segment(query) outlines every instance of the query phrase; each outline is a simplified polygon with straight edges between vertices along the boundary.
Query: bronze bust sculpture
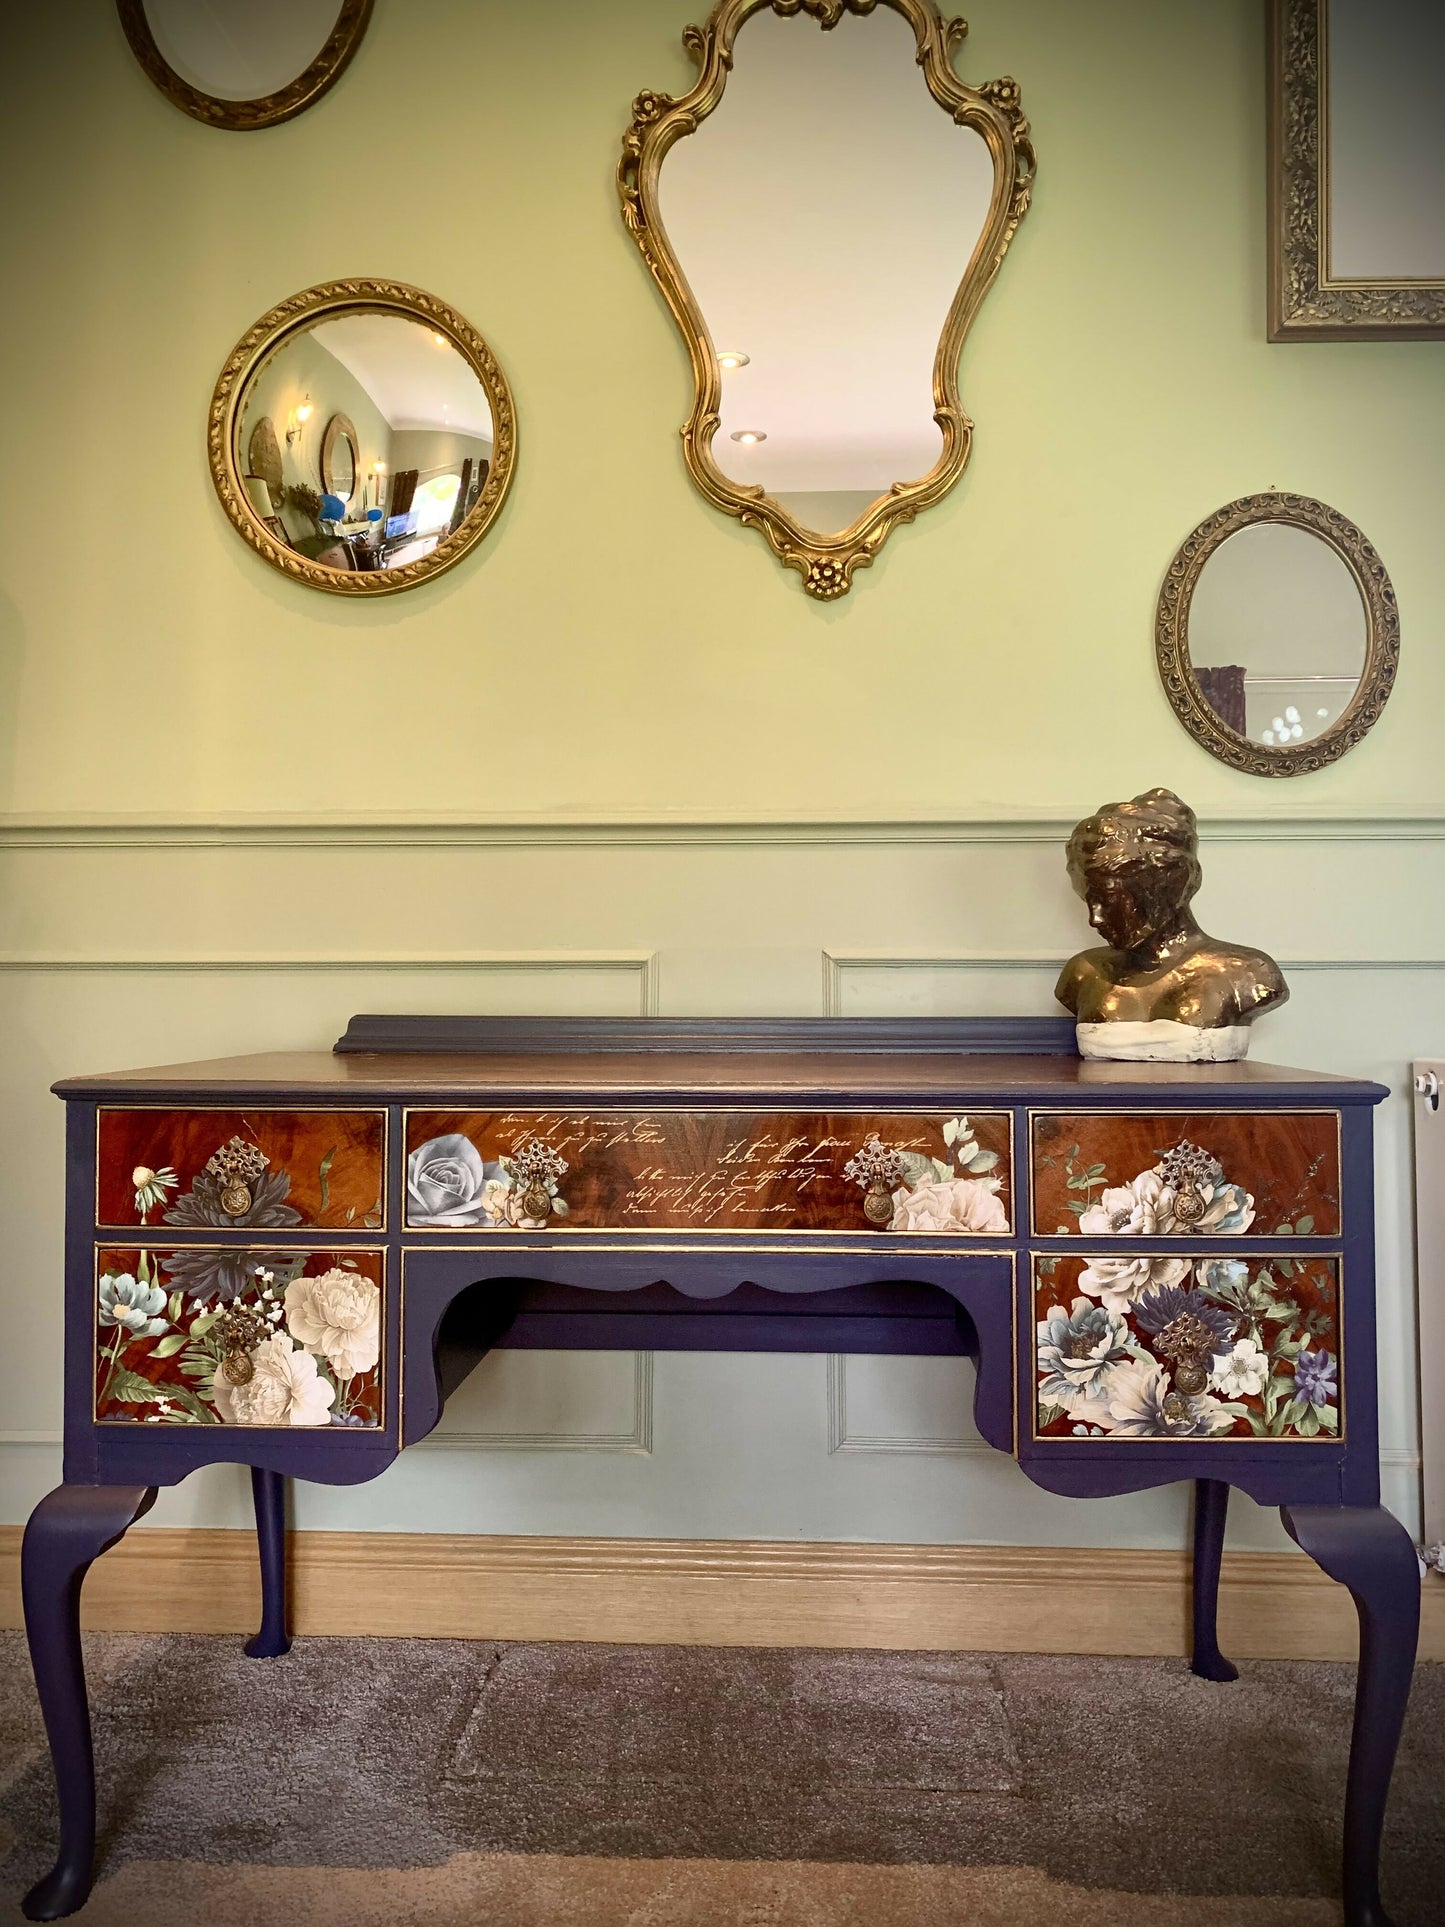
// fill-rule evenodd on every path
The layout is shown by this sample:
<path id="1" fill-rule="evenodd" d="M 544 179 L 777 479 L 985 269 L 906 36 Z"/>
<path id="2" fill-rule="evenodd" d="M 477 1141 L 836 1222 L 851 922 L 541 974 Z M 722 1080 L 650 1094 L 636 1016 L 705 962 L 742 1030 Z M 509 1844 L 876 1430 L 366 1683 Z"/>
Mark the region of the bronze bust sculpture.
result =
<path id="1" fill-rule="evenodd" d="M 1068 871 L 1075 891 L 1088 903 L 1091 924 L 1106 940 L 1106 945 L 1079 953 L 1065 965 L 1056 988 L 1057 999 L 1074 1013 L 1082 1056 L 1139 1060 L 1226 1061 L 1245 1057 L 1252 1020 L 1289 997 L 1277 963 L 1260 951 L 1220 942 L 1201 931 L 1189 907 L 1201 881 L 1195 813 L 1168 789 L 1155 788 L 1129 801 L 1108 805 L 1076 826 L 1067 846 Z"/>

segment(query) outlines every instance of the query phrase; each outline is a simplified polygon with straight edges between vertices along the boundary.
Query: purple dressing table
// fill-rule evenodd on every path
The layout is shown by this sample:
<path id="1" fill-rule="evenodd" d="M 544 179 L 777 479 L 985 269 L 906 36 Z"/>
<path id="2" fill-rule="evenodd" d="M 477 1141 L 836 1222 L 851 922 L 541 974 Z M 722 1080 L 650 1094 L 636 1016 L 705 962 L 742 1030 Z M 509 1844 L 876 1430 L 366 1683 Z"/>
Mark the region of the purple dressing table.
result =
<path id="1" fill-rule="evenodd" d="M 220 1460 L 252 1467 L 265 1607 L 253 1657 L 285 1654 L 285 1479 L 361 1483 L 434 1428 L 448 1396 L 492 1346 L 963 1354 L 976 1361 L 978 1430 L 1039 1486 L 1072 1496 L 1111 1495 L 1182 1480 L 1195 1482 L 1193 1670 L 1214 1680 L 1236 1677 L 1216 1644 L 1215 1611 L 1229 1487 L 1278 1507 L 1296 1542 L 1355 1597 L 1362 1651 L 1346 1800 L 1343 1886 L 1347 1927 L 1388 1927 L 1376 1883 L 1381 1824 L 1417 1646 L 1420 1580 L 1410 1537 L 1378 1503 L 1372 1121 L 1382 1086 L 1265 1065 L 1147 1066 L 1080 1062 L 1067 1021 L 1045 1020 L 549 1020 L 356 1018 L 331 1054 L 268 1055 L 69 1080 L 56 1087 L 68 1108 L 65 1482 L 36 1507 L 24 1539 L 26 1625 L 58 1783 L 60 1856 L 23 1903 L 30 1919 L 60 1918 L 84 1903 L 92 1878 L 96 1794 L 78 1618 L 84 1572 L 152 1505 L 156 1488 Z"/>

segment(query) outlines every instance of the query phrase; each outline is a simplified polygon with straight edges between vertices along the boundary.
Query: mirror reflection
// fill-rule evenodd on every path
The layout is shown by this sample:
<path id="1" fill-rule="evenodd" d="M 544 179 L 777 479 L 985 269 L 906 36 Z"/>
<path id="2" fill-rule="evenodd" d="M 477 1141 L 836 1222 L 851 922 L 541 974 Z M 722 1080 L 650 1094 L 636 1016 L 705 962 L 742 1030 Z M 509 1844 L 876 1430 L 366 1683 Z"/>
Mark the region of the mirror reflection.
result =
<path id="1" fill-rule="evenodd" d="M 485 387 L 447 334 L 403 315 L 359 309 L 341 312 L 287 334 L 250 377 L 236 412 L 233 455 L 251 506 L 274 537 L 301 556 L 337 571 L 391 570 L 421 560 L 460 525 L 481 494 L 494 461 L 494 424 Z"/>
<path id="2" fill-rule="evenodd" d="M 1330 731 L 1351 704 L 1365 670 L 1368 648 L 1367 611 L 1354 575 L 1338 551 L 1313 531 L 1282 522 L 1263 522 L 1239 529 L 1219 545 L 1200 570 L 1189 611 L 1187 643 L 1190 666 L 1201 694 L 1220 721 L 1255 745 L 1277 748 L 1307 742 Z"/>
<path id="3" fill-rule="evenodd" d="M 880 8 L 864 16 L 847 13 L 826 33 L 806 14 L 755 13 L 741 26 L 725 91 L 712 113 L 665 154 L 657 190 L 666 231 L 705 321 L 722 370 L 721 425 L 710 447 L 714 463 L 736 484 L 762 486 L 803 528 L 824 536 L 844 531 L 897 482 L 917 481 L 935 467 L 944 446 L 934 415 L 934 367 L 946 319 L 988 218 L 995 189 L 995 165 L 984 137 L 943 111 L 927 90 L 911 25 L 899 13 Z"/>
<path id="4" fill-rule="evenodd" d="M 338 21 L 341 0 L 143 0 L 143 16 L 160 55 L 175 75 L 190 87 L 221 101 L 254 101 L 280 93 L 316 61 Z"/>

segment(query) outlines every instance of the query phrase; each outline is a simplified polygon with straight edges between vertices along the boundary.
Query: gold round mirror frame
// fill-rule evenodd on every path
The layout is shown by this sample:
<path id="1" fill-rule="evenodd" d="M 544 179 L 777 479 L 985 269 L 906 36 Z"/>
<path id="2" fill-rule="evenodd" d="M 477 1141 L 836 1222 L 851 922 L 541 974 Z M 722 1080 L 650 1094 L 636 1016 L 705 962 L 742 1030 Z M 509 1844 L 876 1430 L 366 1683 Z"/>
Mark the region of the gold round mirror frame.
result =
<path id="1" fill-rule="evenodd" d="M 484 339 L 460 314 L 435 297 L 405 283 L 356 278 L 314 286 L 273 307 L 254 324 L 231 351 L 216 385 L 209 411 L 207 446 L 210 475 L 226 514 L 247 545 L 283 575 L 314 588 L 350 597 L 369 597 L 407 590 L 452 568 L 484 536 L 506 498 L 515 465 L 517 438 L 514 405 L 504 373 Z M 324 319 L 349 312 L 380 313 L 418 322 L 446 336 L 482 384 L 493 419 L 493 452 L 489 474 L 478 498 L 456 529 L 445 535 L 428 555 L 393 569 L 346 571 L 310 560 L 277 539 L 250 505 L 236 461 L 235 430 L 251 379 L 284 343 Z"/>
<path id="2" fill-rule="evenodd" d="M 1235 500 L 1205 520 L 1190 534 L 1173 559 L 1161 589 L 1156 624 L 1156 656 L 1163 687 L 1178 717 L 1195 740 L 1221 761 L 1248 774 L 1269 777 L 1291 777 L 1323 768 L 1353 748 L 1374 726 L 1392 689 L 1399 653 L 1399 619 L 1394 589 L 1379 555 L 1361 531 L 1340 512 L 1310 497 L 1271 491 Z M 1203 568 L 1228 538 L 1246 528 L 1265 523 L 1283 524 L 1311 533 L 1325 542 L 1343 560 L 1361 596 L 1366 622 L 1366 654 L 1357 689 L 1339 718 L 1316 738 L 1287 746 L 1256 744 L 1227 724 L 1208 703 L 1195 676 L 1189 653 L 1188 628 L 1191 603 Z"/>
<path id="3" fill-rule="evenodd" d="M 781 563 L 800 572 L 806 593 L 823 602 L 848 594 L 856 567 L 871 564 L 896 525 L 910 521 L 948 494 L 969 460 L 973 426 L 960 400 L 958 365 L 966 333 L 1030 204 L 1037 160 L 1017 81 L 1007 76 L 973 88 L 959 79 L 952 58 L 968 32 L 965 20 L 943 18 L 934 0 L 717 0 L 705 24 L 686 27 L 682 44 L 698 67 L 698 79 L 688 94 L 676 98 L 649 88 L 636 96 L 616 175 L 622 215 L 688 346 L 694 381 L 694 410 L 681 432 L 686 465 L 698 489 L 712 505 L 763 533 Z M 711 450 L 721 423 L 721 380 L 716 348 L 661 217 L 659 187 L 662 164 L 673 144 L 694 133 L 723 97 L 739 30 L 752 15 L 769 7 L 782 17 L 805 13 L 826 31 L 848 14 L 867 16 L 881 4 L 902 16 L 914 33 L 917 62 L 932 100 L 958 124 L 982 135 L 994 163 L 994 183 L 987 220 L 943 324 L 933 366 L 934 417 L 944 442 L 935 466 L 919 481 L 897 482 L 847 530 L 827 537 L 806 529 L 759 485 L 738 483 L 722 472 Z"/>
<path id="4" fill-rule="evenodd" d="M 146 14 L 144 0 L 116 0 L 121 23 L 135 57 L 152 82 L 180 109 L 203 124 L 234 131 L 251 131 L 278 124 L 306 110 L 333 86 L 354 56 L 369 23 L 373 0 L 340 0 L 338 15 L 322 48 L 308 66 L 282 89 L 256 99 L 236 100 L 210 95 L 187 82 L 171 67 L 160 50 Z"/>

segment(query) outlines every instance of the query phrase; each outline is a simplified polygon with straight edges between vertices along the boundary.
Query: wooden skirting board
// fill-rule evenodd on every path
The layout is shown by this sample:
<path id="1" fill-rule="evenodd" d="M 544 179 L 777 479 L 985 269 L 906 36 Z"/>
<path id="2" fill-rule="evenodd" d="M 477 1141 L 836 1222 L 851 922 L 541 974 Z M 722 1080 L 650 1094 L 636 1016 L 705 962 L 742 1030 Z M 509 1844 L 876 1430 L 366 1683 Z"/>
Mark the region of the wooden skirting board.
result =
<path id="1" fill-rule="evenodd" d="M 1187 1651 L 1188 1561 L 1182 1553 L 1151 1551 L 505 1537 L 308 1532 L 292 1535 L 293 1625 L 297 1633 L 646 1643 L 1175 1655 Z M 86 1626 L 95 1630 L 222 1633 L 253 1631 L 259 1608 L 255 1543 L 248 1531 L 138 1527 L 92 1569 L 84 1594 Z M 1298 1553 L 1226 1554 L 1221 1607 L 1221 1644 L 1235 1657 L 1348 1659 L 1356 1652 L 1355 1618 L 1349 1597 Z M 0 1527 L 0 1625 L 20 1626 L 19 1527 Z M 1424 1586 L 1423 1656 L 1445 1659 L 1445 1581 L 1430 1575 Z"/>

